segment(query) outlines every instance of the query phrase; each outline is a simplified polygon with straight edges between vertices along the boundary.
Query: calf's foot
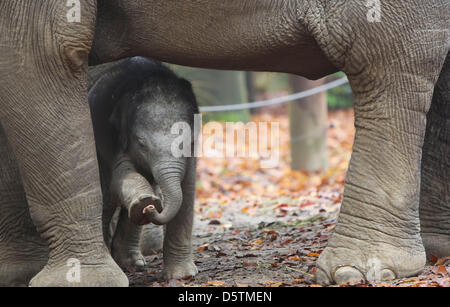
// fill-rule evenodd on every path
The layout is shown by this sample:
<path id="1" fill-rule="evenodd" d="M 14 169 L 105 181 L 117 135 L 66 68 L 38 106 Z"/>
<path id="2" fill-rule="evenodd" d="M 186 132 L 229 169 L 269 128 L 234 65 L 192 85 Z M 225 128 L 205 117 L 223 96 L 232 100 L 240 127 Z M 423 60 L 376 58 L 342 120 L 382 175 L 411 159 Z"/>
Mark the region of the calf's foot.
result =
<path id="1" fill-rule="evenodd" d="M 119 266 L 124 269 L 128 271 L 143 271 L 147 265 L 145 258 L 139 249 L 131 249 L 122 247 L 121 243 L 116 244 L 118 245 L 113 246 L 112 254 L 114 259 Z"/>
<path id="2" fill-rule="evenodd" d="M 186 278 L 191 276 L 195 276 L 198 272 L 198 270 L 196 266 L 193 261 L 190 258 L 189 260 L 181 262 L 165 263 L 164 266 L 163 275 L 165 280 L 180 279 Z"/>

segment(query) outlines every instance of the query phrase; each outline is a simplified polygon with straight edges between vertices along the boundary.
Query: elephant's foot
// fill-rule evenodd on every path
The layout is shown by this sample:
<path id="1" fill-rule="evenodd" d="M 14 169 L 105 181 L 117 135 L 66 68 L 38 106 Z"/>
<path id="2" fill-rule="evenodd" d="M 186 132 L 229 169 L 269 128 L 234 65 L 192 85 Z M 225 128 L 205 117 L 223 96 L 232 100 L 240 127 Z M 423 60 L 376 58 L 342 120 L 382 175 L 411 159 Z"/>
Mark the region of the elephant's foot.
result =
<path id="1" fill-rule="evenodd" d="M 153 254 L 162 250 L 163 244 L 163 226 L 156 225 L 152 224 L 144 225 L 143 228 L 140 240 L 140 249 L 143 255 L 147 256 Z"/>
<path id="2" fill-rule="evenodd" d="M 0 262 L 0 287 L 10 286 L 15 287 L 23 286 L 27 286 L 32 278 L 41 271 L 47 261 L 45 258 L 43 261 L 31 261 L 12 259 L 5 260 L 1 259 Z"/>
<path id="3" fill-rule="evenodd" d="M 16 229 L 17 232 L 13 233 L 9 233 L 10 237 L 8 241 L 0 241 L 0 287 L 9 286 L 27 286 L 32 278 L 41 271 L 48 261 L 48 248 L 45 242 L 39 237 L 37 232 L 28 231 L 23 232 L 24 229 Z M 25 237 L 29 240 L 24 240 Z"/>
<path id="4" fill-rule="evenodd" d="M 67 258 L 60 258 L 65 260 L 56 262 L 52 262 L 46 265 L 30 282 L 30 286 L 37 287 L 52 287 L 56 286 L 61 287 L 95 287 L 99 286 L 104 287 L 126 287 L 129 283 L 127 277 L 111 257 L 106 248 L 104 248 L 103 256 L 96 255 L 91 258 L 83 259 L 78 254 Z"/>
<path id="5" fill-rule="evenodd" d="M 164 266 L 163 275 L 165 280 L 180 279 L 182 279 L 195 276 L 198 272 L 198 270 L 196 266 L 193 261 L 190 258 L 189 260 L 182 262 L 175 262 L 164 264 Z"/>
<path id="6" fill-rule="evenodd" d="M 6 204 L 0 204 L 0 287 L 9 286 L 28 286 L 30 280 L 47 264 L 49 251 L 47 244 L 39 235 L 33 225 L 28 213 L 22 214 L 27 211 L 22 207 L 27 204 L 24 202 L 13 202 Z M 11 195 L 4 198 L 11 199 Z"/>
<path id="7" fill-rule="evenodd" d="M 329 243 L 329 245 L 320 256 L 317 262 L 317 266 L 316 279 L 318 283 L 326 285 L 331 284 L 355 284 L 365 282 L 389 280 L 417 275 L 424 268 L 425 262 L 425 253 L 423 247 L 418 246 L 417 240 L 412 240 L 410 245 L 406 244 L 399 246 L 393 245 L 387 242 L 375 241 L 370 242 L 351 237 L 346 237 L 335 233 Z"/>

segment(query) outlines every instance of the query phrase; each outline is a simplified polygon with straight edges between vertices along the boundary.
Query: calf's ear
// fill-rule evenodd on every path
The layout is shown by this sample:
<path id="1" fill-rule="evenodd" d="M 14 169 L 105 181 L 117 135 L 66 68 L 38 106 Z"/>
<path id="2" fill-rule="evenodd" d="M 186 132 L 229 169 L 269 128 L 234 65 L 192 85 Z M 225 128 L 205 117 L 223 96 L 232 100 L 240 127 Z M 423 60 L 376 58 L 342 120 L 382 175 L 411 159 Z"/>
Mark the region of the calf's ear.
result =
<path id="1" fill-rule="evenodd" d="M 192 83 L 185 79 L 181 78 L 179 78 L 181 84 L 182 84 L 184 91 L 183 96 L 187 98 L 187 99 L 190 103 L 193 109 L 194 110 L 192 110 L 194 114 L 200 114 L 193 88 Z"/>
<path id="2" fill-rule="evenodd" d="M 128 148 L 128 133 L 127 116 L 126 103 L 125 105 L 118 103 L 115 107 L 109 119 L 109 121 L 113 127 L 114 127 L 118 134 L 118 141 L 120 148 L 122 152 L 126 152 Z"/>

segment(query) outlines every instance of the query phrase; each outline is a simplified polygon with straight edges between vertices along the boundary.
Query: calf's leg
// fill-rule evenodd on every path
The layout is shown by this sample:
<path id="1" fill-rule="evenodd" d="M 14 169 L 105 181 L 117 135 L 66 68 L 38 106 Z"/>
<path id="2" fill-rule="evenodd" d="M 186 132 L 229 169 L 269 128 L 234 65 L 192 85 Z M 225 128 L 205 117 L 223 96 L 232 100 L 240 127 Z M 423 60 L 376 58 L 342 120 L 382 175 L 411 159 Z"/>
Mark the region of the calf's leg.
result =
<path id="1" fill-rule="evenodd" d="M 118 156 L 114 164 L 112 175 L 110 191 L 113 199 L 128 212 L 128 217 L 134 224 L 139 225 L 149 224 L 149 222 L 143 213 L 144 208 L 152 204 L 158 211 L 162 210 L 161 200 L 156 196 L 152 186 L 145 177 L 138 172 L 128 156 L 123 154 Z"/>
<path id="2" fill-rule="evenodd" d="M 192 259 L 192 236 L 193 220 L 195 197 L 196 163 L 196 158 L 188 158 L 186 171 L 184 179 L 182 183 L 183 203 L 178 213 L 173 220 L 166 225 L 163 246 L 164 272 L 164 276 L 167 280 L 174 279 L 178 279 L 190 276 L 195 276 L 198 272 L 197 268 Z"/>

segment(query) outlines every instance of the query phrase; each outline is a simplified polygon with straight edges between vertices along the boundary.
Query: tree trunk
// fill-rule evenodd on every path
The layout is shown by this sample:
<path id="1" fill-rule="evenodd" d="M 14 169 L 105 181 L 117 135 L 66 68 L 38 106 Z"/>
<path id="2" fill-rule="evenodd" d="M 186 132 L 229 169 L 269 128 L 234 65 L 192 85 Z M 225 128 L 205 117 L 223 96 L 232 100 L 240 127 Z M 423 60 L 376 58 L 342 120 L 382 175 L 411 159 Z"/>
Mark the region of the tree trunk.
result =
<path id="1" fill-rule="evenodd" d="M 327 106 L 326 91 L 294 102 L 289 105 L 290 132 L 291 138 L 291 167 L 295 170 L 305 170 L 309 171 L 326 170 L 328 166 L 327 135 Z M 322 85 L 325 79 L 321 79 L 316 81 L 312 81 L 302 77 L 291 75 L 289 79 L 293 91 L 298 92 Z"/>

